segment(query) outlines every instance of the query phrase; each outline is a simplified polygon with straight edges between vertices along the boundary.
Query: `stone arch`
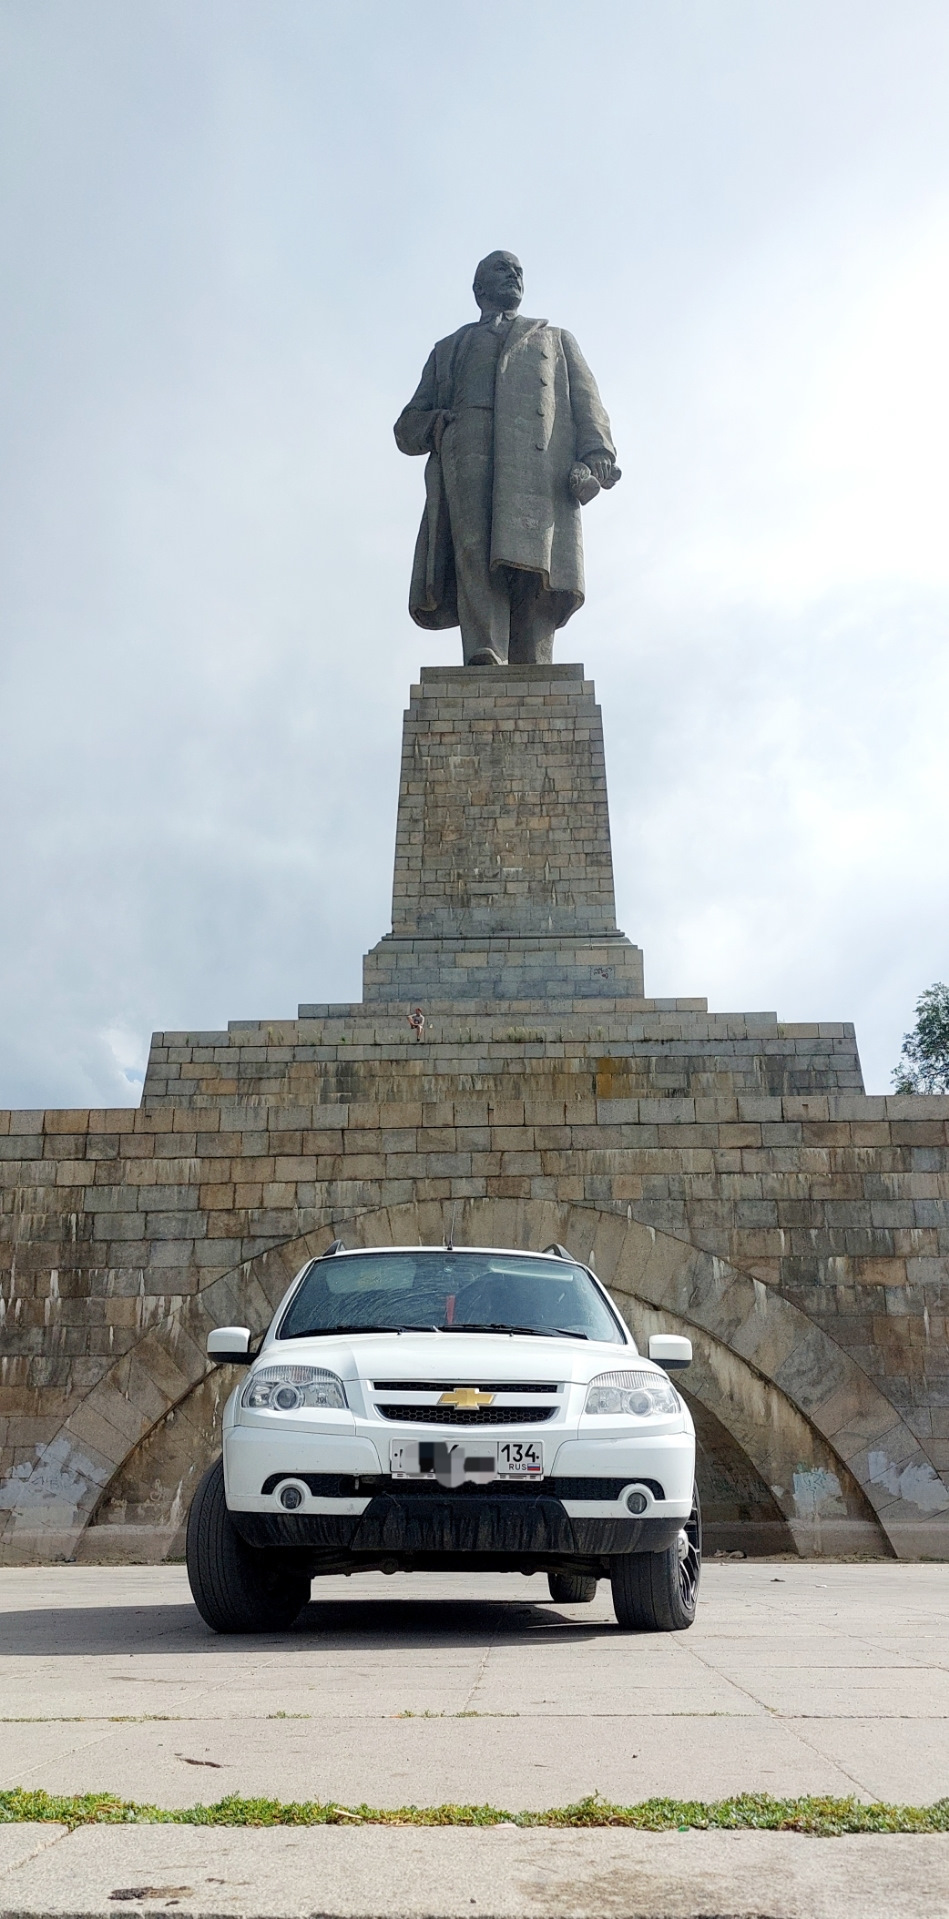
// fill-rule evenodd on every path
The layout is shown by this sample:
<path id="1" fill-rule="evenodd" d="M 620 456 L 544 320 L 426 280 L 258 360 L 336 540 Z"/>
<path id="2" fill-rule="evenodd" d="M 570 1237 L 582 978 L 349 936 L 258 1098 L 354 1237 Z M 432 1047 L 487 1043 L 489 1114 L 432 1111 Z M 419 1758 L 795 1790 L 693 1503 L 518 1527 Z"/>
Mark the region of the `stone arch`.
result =
<path id="1" fill-rule="evenodd" d="M 696 1432 L 696 1477 L 701 1497 L 706 1556 L 739 1550 L 746 1556 L 794 1555 L 796 1548 L 794 1536 L 774 1494 L 728 1430 L 711 1409 L 684 1386 L 680 1376 L 677 1387 L 689 1406 Z"/>
<path id="2" fill-rule="evenodd" d="M 709 1545 L 762 1551 L 796 1551 L 806 1558 L 823 1554 L 888 1554 L 892 1548 L 853 1474 L 788 1396 L 704 1328 L 666 1307 L 657 1308 L 614 1286 L 613 1293 L 643 1346 L 653 1331 L 679 1331 L 693 1340 L 693 1363 L 682 1383 L 695 1418 L 699 1451 L 722 1430 L 758 1491 L 757 1511 L 751 1523 L 709 1526 Z M 710 1488 L 700 1480 L 705 1506 Z"/>
<path id="3" fill-rule="evenodd" d="M 202 1348 L 211 1325 L 238 1322 L 262 1328 L 297 1267 L 339 1235 L 351 1245 L 438 1242 L 454 1209 L 456 1242 L 539 1247 L 557 1239 L 591 1262 L 638 1329 L 679 1323 L 695 1342 L 697 1359 L 691 1391 L 738 1442 L 788 1518 L 800 1550 L 880 1550 L 883 1539 L 900 1558 L 931 1547 L 932 1521 L 949 1512 L 949 1497 L 911 1432 L 873 1383 L 833 1339 L 778 1292 L 703 1250 L 620 1215 L 585 1205 L 536 1200 L 474 1199 L 448 1204 L 434 1201 L 368 1209 L 272 1248 L 214 1281 L 148 1332 L 96 1387 L 53 1444 L 78 1477 L 71 1532 L 73 1546 L 96 1512 L 101 1520 L 125 1479 L 180 1419 L 194 1426 L 201 1400 L 191 1394 L 214 1394 Z M 76 1455 L 91 1448 L 83 1435 L 107 1422 L 114 1435 L 111 1461 L 100 1443 L 93 1473 L 75 1467 Z M 863 1531 L 845 1535 L 838 1529 L 848 1521 Z"/>

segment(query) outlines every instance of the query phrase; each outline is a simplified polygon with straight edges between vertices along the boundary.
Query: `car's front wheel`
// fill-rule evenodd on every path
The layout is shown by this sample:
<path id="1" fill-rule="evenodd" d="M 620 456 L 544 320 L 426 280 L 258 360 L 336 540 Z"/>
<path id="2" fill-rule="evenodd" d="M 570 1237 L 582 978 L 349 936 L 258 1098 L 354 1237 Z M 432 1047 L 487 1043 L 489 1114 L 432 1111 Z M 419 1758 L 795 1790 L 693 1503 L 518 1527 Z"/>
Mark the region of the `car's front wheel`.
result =
<path id="1" fill-rule="evenodd" d="M 196 1491 L 189 1512 L 186 1549 L 187 1572 L 194 1601 L 203 1619 L 214 1630 L 225 1634 L 287 1630 L 309 1599 L 310 1581 L 305 1574 L 276 1565 L 268 1553 L 247 1546 L 240 1538 L 226 1504 L 223 1464 L 220 1458 L 204 1475 Z"/>
<path id="2" fill-rule="evenodd" d="M 561 1604 L 579 1604 L 591 1602 L 596 1597 L 597 1581 L 594 1577 L 550 1572 L 548 1576 L 548 1584 L 551 1600 Z"/>
<path id="3" fill-rule="evenodd" d="M 701 1513 L 698 1490 L 694 1487 L 692 1508 L 686 1524 L 671 1547 L 661 1552 L 615 1556 L 611 1568 L 611 1592 L 618 1623 L 625 1630 L 652 1631 L 680 1631 L 691 1626 L 695 1618 L 701 1570 Z"/>

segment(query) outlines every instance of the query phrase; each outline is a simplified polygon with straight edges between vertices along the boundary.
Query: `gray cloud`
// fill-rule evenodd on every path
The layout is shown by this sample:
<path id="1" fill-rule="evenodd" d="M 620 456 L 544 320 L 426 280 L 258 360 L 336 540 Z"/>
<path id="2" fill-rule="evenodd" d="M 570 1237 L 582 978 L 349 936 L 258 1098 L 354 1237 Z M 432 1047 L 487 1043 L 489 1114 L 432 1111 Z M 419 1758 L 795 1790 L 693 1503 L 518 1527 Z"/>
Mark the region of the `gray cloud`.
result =
<path id="1" fill-rule="evenodd" d="M 397 456 L 390 431 L 432 341 L 469 314 L 472 265 L 492 245 L 515 246 L 527 268 L 526 308 L 574 328 L 595 369 L 617 430 L 625 481 L 586 516 L 590 604 L 566 631 L 559 657 L 584 659 L 604 703 L 621 924 L 646 947 L 647 991 L 705 993 L 717 1007 L 773 1007 L 787 1018 L 856 1018 L 869 1084 L 884 1087 L 919 989 L 948 968 L 945 715 L 948 592 L 944 453 L 949 146 L 944 109 L 949 20 L 939 0 L 900 10 L 869 0 L 713 0 L 706 8 L 457 0 L 455 5 L 184 0 L 129 8 L 120 0 L 10 0 L 0 21 L 5 369 L 0 378 L 0 806 L 0 1103 L 133 1103 L 150 1028 L 292 1014 L 299 999 L 358 997 L 360 953 L 387 927 L 401 713 L 419 663 L 457 658 L 457 637 L 418 634 L 404 611 L 422 468 Z"/>

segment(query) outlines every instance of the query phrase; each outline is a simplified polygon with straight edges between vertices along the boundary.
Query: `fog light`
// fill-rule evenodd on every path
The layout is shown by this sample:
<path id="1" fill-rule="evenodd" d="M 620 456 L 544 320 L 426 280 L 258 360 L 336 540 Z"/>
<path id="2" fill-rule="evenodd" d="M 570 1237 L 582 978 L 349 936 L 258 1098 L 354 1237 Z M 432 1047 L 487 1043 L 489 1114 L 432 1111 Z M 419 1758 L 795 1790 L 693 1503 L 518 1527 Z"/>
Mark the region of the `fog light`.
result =
<path id="1" fill-rule="evenodd" d="M 635 1488 L 627 1494 L 626 1499 L 627 1508 L 632 1514 L 639 1515 L 646 1510 L 648 1502 L 645 1493 Z"/>
<path id="2" fill-rule="evenodd" d="M 280 1502 L 284 1509 L 291 1511 L 298 1509 L 303 1501 L 303 1493 L 300 1487 L 294 1484 L 284 1485 L 279 1495 Z"/>

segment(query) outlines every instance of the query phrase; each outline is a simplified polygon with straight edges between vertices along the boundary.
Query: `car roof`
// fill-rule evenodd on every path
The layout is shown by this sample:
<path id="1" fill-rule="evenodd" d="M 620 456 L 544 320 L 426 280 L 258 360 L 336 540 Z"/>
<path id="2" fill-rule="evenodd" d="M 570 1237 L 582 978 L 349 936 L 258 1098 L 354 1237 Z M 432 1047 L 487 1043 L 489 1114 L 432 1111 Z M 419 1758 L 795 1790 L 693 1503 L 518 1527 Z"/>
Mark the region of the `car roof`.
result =
<path id="1" fill-rule="evenodd" d="M 442 1254 L 483 1253 L 502 1256 L 506 1258 L 547 1259 L 558 1265 L 569 1263 L 584 1267 L 584 1262 L 571 1255 L 566 1257 L 557 1253 L 519 1249 L 462 1245 L 416 1245 L 360 1247 L 342 1249 L 331 1255 L 328 1249 L 326 1253 L 314 1255 L 315 1261 L 330 1257 L 341 1259 L 356 1256 L 383 1256 L 394 1253 L 431 1254 Z"/>

